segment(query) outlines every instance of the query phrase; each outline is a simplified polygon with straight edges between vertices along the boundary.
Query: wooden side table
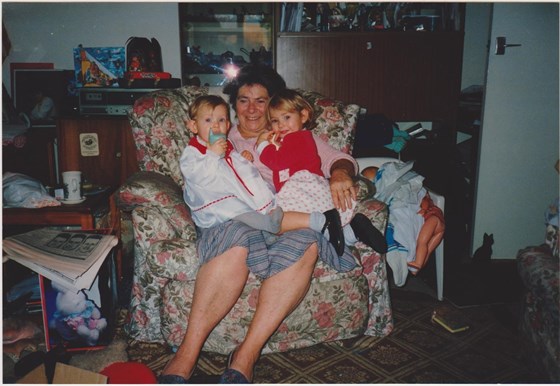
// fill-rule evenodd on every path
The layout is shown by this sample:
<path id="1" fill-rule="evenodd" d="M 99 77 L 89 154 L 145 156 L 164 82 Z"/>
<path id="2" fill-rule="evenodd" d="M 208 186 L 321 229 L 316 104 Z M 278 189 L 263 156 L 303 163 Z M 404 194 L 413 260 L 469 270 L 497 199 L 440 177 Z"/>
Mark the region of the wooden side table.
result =
<path id="1" fill-rule="evenodd" d="M 95 229 L 95 215 L 100 211 L 109 207 L 109 202 L 112 191 L 107 191 L 88 196 L 84 202 L 79 204 L 69 205 L 62 204 L 62 206 L 38 208 L 3 208 L 3 226 L 21 225 L 38 226 L 79 226 L 83 229 Z"/>
<path id="2" fill-rule="evenodd" d="M 101 213 L 107 211 L 110 217 L 110 222 L 109 227 L 119 239 L 120 244 L 120 217 L 114 200 L 113 189 L 109 190 L 88 196 L 84 202 L 79 204 L 69 205 L 62 204 L 62 206 L 38 208 L 3 208 L 2 218 L 3 232 L 3 237 L 7 237 L 15 234 L 24 232 L 42 226 L 79 226 L 84 230 L 92 230 L 96 228 L 95 219 L 96 215 Z M 119 245 L 117 248 L 117 270 L 118 278 L 121 279 L 122 275 L 122 253 Z"/>

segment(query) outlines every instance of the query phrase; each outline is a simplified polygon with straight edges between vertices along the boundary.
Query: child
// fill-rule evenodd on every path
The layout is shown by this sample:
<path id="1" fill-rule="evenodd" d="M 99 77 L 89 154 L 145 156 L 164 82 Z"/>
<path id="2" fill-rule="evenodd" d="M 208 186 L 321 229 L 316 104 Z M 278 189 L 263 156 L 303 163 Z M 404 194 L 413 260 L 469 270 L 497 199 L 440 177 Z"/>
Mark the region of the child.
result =
<path id="1" fill-rule="evenodd" d="M 399 260 L 405 259 L 408 270 L 412 275 L 416 275 L 426 265 L 429 258 L 442 239 L 445 231 L 445 222 L 442 210 L 435 205 L 426 189 L 421 187 L 412 197 L 416 197 L 419 201 L 410 200 L 403 202 L 402 195 L 391 194 L 388 198 L 388 202 L 390 211 L 389 226 L 392 230 L 391 235 L 392 237 L 388 239 L 391 246 L 387 255 L 387 260 L 395 276 L 394 282 L 398 286 L 403 285 L 406 278 L 406 272 L 397 273 L 402 264 Z M 376 167 L 367 167 L 360 173 L 374 184 L 383 178 L 385 169 L 391 164 L 385 164 L 380 173 Z M 405 181 L 407 176 L 418 175 L 410 171 L 398 179 Z M 390 191 L 395 188 L 391 186 L 385 190 Z M 404 190 L 404 187 L 398 189 Z"/>
<path id="2" fill-rule="evenodd" d="M 285 210 L 309 212 L 313 209 L 328 210 L 334 207 L 329 183 L 321 171 L 321 160 L 318 154 L 312 132 L 308 130 L 313 122 L 313 107 L 299 94 L 293 90 L 285 89 L 273 96 L 269 102 L 268 113 L 272 128 L 272 133 L 263 133 L 257 143 L 257 149 L 261 162 L 270 168 L 273 172 L 273 180 L 277 193 L 278 204 Z M 380 253 L 385 253 L 387 249 L 385 239 L 381 232 L 375 228 L 371 222 L 365 215 L 358 213 L 352 218 L 355 203 L 353 207 L 348 209 L 340 214 L 343 227 L 343 232 L 348 245 L 352 245 L 357 241 L 361 241 Z"/>
<path id="3" fill-rule="evenodd" d="M 196 225 L 201 228 L 209 228 L 232 219 L 243 222 L 252 227 L 274 233 L 307 227 L 321 232 L 325 227 L 334 235 L 331 242 L 336 249 L 340 242 L 335 236 L 343 232 L 331 213 L 319 213 L 314 215 L 324 220 L 314 222 L 310 215 L 305 213 L 285 213 L 276 203 L 275 196 L 254 165 L 234 150 L 232 144 L 225 138 L 230 127 L 229 106 L 221 97 L 210 95 L 197 98 L 191 105 L 188 112 L 191 119 L 187 122 L 188 129 L 195 135 L 191 140 L 181 156 L 180 165 L 185 182 L 184 193 L 184 200 L 190 208 L 192 217 Z"/>

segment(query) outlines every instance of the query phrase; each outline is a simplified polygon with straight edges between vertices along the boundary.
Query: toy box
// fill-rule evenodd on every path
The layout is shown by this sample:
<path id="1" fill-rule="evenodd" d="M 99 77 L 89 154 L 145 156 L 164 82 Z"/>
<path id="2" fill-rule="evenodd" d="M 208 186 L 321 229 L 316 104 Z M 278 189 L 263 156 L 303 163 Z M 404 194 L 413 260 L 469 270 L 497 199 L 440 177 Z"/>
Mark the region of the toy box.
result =
<path id="1" fill-rule="evenodd" d="M 119 87 L 118 80 L 124 77 L 126 64 L 125 53 L 125 47 L 82 47 L 81 45 L 73 49 L 74 57 L 74 66 L 76 77 L 77 87 Z"/>
<path id="2" fill-rule="evenodd" d="M 30 372 L 16 383 L 21 384 L 46 384 L 50 383 L 55 384 L 106 384 L 108 380 L 104 375 L 81 369 L 61 363 L 56 363 L 52 382 L 49 382 L 44 364 L 42 364 Z"/>

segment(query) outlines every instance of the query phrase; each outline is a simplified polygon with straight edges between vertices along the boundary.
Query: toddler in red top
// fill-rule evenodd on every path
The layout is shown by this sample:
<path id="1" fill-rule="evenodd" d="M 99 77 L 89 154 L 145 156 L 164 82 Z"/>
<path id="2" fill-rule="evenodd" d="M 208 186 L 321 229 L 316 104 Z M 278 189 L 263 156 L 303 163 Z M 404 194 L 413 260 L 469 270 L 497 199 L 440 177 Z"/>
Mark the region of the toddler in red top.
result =
<path id="1" fill-rule="evenodd" d="M 293 90 L 285 89 L 273 96 L 269 102 L 268 113 L 272 131 L 261 135 L 257 142 L 257 151 L 260 157 L 260 161 L 271 169 L 273 173 L 273 180 L 277 193 L 277 203 L 286 211 L 293 211 L 311 213 L 315 211 L 322 212 L 333 210 L 335 206 L 333 201 L 329 183 L 321 171 L 321 161 L 313 138 L 313 134 L 310 130 L 313 126 L 313 108 L 300 94 Z M 360 213 L 353 215 L 356 203 L 352 207 L 339 213 L 345 240 L 347 245 L 352 246 L 356 241 L 360 241 L 368 245 L 378 252 L 385 253 L 388 248 L 383 234 L 377 230 L 366 216 Z"/>

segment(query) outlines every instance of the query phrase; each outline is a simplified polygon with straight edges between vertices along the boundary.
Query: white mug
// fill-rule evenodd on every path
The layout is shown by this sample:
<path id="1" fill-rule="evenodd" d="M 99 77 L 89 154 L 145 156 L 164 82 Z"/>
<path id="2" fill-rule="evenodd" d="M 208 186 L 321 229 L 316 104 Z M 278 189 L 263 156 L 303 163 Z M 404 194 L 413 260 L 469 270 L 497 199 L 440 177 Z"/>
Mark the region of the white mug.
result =
<path id="1" fill-rule="evenodd" d="M 62 173 L 63 182 L 64 188 L 64 199 L 68 201 L 73 201 L 82 199 L 81 184 L 81 171 L 68 171 Z"/>

